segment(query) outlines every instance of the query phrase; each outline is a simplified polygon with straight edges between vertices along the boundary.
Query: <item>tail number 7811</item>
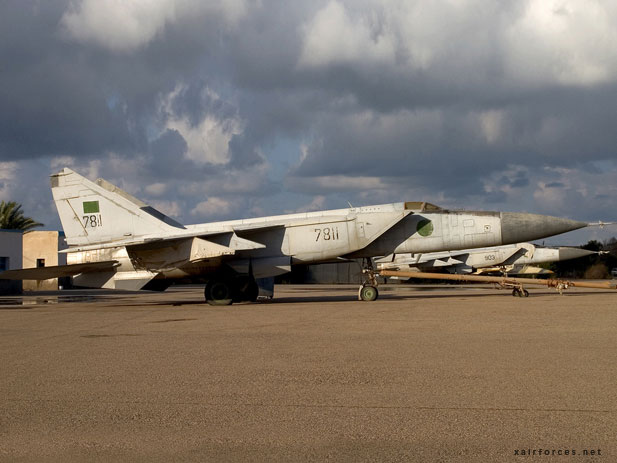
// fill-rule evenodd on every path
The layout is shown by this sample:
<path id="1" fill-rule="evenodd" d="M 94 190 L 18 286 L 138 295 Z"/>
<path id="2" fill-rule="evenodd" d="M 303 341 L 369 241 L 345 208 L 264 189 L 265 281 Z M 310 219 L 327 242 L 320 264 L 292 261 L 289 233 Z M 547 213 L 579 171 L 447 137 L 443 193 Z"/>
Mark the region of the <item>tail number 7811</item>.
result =
<path id="1" fill-rule="evenodd" d="M 90 228 L 101 227 L 102 225 L 102 219 L 101 214 L 93 214 L 89 215 L 85 215 L 82 217 L 83 223 L 84 228 Z"/>
<path id="2" fill-rule="evenodd" d="M 326 227 L 322 228 L 315 228 L 314 231 L 316 234 L 316 242 L 321 240 L 325 241 L 338 240 L 339 238 L 339 231 L 338 227 Z"/>

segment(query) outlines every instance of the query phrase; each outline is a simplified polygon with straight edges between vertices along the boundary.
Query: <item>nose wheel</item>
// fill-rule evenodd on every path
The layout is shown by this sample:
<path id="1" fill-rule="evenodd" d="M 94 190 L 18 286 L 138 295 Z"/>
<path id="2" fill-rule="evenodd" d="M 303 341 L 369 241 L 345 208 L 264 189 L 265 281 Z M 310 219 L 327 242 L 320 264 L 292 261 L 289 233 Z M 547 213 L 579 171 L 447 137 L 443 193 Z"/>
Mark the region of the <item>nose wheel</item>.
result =
<path id="1" fill-rule="evenodd" d="M 377 287 L 368 285 L 364 285 L 360 287 L 359 292 L 359 300 L 366 301 L 375 301 L 378 297 L 378 291 Z"/>

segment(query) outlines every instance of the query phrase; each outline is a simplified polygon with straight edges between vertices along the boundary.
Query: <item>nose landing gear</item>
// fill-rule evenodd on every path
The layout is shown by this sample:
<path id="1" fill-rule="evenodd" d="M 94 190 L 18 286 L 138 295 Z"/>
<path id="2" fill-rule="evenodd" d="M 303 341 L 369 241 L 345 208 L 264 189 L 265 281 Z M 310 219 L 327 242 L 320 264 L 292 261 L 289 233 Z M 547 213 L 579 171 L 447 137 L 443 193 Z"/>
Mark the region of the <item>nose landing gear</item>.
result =
<path id="1" fill-rule="evenodd" d="M 370 258 L 363 258 L 362 268 L 362 272 L 364 275 L 364 283 L 360 286 L 358 294 L 358 300 L 365 301 L 375 301 L 378 297 L 379 293 L 377 288 L 378 284 L 377 278 L 377 274 L 374 270 L 373 263 Z"/>

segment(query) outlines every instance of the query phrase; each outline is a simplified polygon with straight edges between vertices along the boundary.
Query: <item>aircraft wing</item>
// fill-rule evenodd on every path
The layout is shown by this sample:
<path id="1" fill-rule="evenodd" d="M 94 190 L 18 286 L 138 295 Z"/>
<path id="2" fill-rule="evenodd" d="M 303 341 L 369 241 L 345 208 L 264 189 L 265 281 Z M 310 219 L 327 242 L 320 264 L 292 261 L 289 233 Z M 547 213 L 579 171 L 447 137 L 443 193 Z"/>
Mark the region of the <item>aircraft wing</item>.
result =
<path id="1" fill-rule="evenodd" d="M 253 249 L 266 247 L 258 243 L 242 238 L 244 236 L 260 232 L 267 231 L 279 228 L 284 228 L 285 224 L 259 223 L 261 224 L 239 226 L 213 230 L 189 230 L 186 232 L 168 235 L 150 236 L 145 236 L 137 238 L 130 238 L 108 242 L 108 243 L 71 247 L 59 252 L 66 253 L 123 247 L 138 246 L 142 248 L 152 245 L 154 247 L 159 247 L 165 244 L 193 238 L 200 238 L 207 241 L 210 238 L 221 237 L 227 235 L 237 243 L 242 243 L 242 249 Z"/>
<path id="2" fill-rule="evenodd" d="M 77 274 L 107 271 L 110 271 L 120 263 L 116 260 L 105 261 L 65 265 L 44 267 L 9 270 L 0 273 L 0 279 L 15 280 L 44 280 L 54 278 L 77 275 Z"/>
<path id="3" fill-rule="evenodd" d="M 518 248 L 513 251 L 509 256 L 504 259 L 501 265 L 511 265 L 515 264 L 517 259 L 526 255 L 529 257 L 533 257 L 535 250 L 535 245 L 528 243 L 521 243 Z"/>
<path id="4" fill-rule="evenodd" d="M 414 266 L 434 267 L 455 265 L 463 263 L 469 254 L 469 250 L 462 250 L 458 251 L 450 251 L 410 254 L 390 255 L 375 261 L 377 264 L 381 264 L 384 269 L 387 268 L 405 265 Z"/>

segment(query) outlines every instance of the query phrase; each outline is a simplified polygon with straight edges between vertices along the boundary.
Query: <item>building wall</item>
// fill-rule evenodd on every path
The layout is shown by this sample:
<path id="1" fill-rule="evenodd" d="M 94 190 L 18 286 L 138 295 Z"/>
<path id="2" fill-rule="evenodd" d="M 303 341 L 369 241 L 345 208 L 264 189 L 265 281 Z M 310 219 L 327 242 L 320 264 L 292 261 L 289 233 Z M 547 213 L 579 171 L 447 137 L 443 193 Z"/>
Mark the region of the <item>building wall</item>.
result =
<path id="1" fill-rule="evenodd" d="M 56 231 L 30 231 L 23 234 L 23 268 L 33 268 L 37 267 L 37 263 L 40 259 L 44 259 L 44 266 L 58 266 L 59 233 Z M 23 280 L 23 287 L 24 291 L 58 290 L 58 278 L 46 280 Z"/>
<path id="2" fill-rule="evenodd" d="M 7 262 L 4 258 L 8 258 L 8 264 L 7 268 L 1 270 L 6 270 L 21 269 L 23 260 L 23 249 L 22 240 L 23 232 L 19 230 L 0 230 L 0 257 L 2 262 Z M 0 294 L 18 294 L 22 292 L 22 282 L 18 280 L 0 280 Z"/>

